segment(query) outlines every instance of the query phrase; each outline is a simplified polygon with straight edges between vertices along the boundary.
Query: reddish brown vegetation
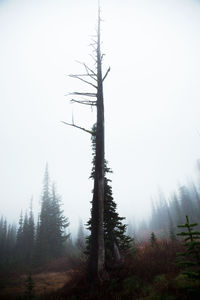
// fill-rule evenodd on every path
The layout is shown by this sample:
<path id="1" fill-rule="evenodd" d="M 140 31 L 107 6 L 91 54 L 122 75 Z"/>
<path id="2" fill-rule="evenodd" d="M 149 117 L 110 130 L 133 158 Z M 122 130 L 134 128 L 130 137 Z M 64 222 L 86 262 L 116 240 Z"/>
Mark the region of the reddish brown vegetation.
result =
<path id="1" fill-rule="evenodd" d="M 109 271 L 109 278 L 103 282 L 101 286 L 93 286 L 86 276 L 86 263 L 74 257 L 63 258 L 54 261 L 44 270 L 38 274 L 34 273 L 33 278 L 36 287 L 35 292 L 39 296 L 43 290 L 42 298 L 38 297 L 35 299 L 62 300 L 78 300 L 76 299 L 85 300 L 116 300 L 141 299 L 145 300 L 166 299 L 179 299 L 183 300 L 188 299 L 199 299 L 197 298 L 189 298 L 187 293 L 186 286 L 189 285 L 194 289 L 194 284 L 190 282 L 180 274 L 180 270 L 176 263 L 176 253 L 182 251 L 182 246 L 180 242 L 172 242 L 166 240 L 158 241 L 152 246 L 150 242 L 146 242 L 136 245 L 125 258 L 124 264 L 119 266 L 115 265 Z M 21 276 L 21 285 L 17 286 L 12 283 L 10 287 L 14 291 L 9 295 L 20 292 L 17 288 L 21 287 L 21 293 L 24 289 L 22 282 L 25 278 Z M 195 282 L 195 295 L 199 295 L 199 288 L 200 282 Z M 4 299 L 16 299 L 14 298 L 1 298 Z"/>
<path id="2" fill-rule="evenodd" d="M 136 250 L 134 255 L 129 254 L 126 258 L 125 265 L 123 269 L 127 277 L 129 275 L 134 275 L 145 280 L 150 281 L 156 276 L 163 274 L 170 274 L 178 272 L 178 268 L 175 263 L 176 257 L 176 253 L 183 250 L 183 246 L 178 242 L 173 242 L 165 240 L 157 242 L 153 247 L 147 242 L 140 245 L 136 246 Z"/>
<path id="3" fill-rule="evenodd" d="M 176 276 L 180 271 L 175 263 L 176 253 L 182 250 L 182 245 L 178 242 L 172 242 L 165 240 L 163 241 L 158 241 L 156 245 L 152 246 L 147 242 L 136 246 L 135 251 L 127 255 L 123 266 L 115 266 L 109 273 L 109 280 L 105 281 L 100 287 L 93 287 L 87 280 L 84 268 L 78 270 L 79 272 L 74 273 L 69 283 L 68 283 L 60 290 L 59 295 L 60 299 L 73 299 L 76 295 L 76 299 L 96 299 L 94 300 L 101 299 L 132 299 L 133 295 L 136 299 L 143 295 L 143 287 L 152 283 L 156 277 L 163 274 L 167 277 L 171 278 Z"/>

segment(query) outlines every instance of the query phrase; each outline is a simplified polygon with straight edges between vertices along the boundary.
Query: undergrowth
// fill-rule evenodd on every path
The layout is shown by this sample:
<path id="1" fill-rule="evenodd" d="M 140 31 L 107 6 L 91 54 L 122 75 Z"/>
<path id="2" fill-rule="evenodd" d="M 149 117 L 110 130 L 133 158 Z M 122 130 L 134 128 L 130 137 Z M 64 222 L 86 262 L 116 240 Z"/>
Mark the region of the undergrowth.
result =
<path id="1" fill-rule="evenodd" d="M 185 275 L 181 273 L 181 267 L 176 264 L 176 253 L 182 251 L 183 247 L 181 243 L 164 240 L 157 240 L 156 244 L 153 244 L 149 241 L 134 246 L 126 256 L 123 265 L 116 266 L 108 271 L 108 278 L 101 286 L 92 287 L 87 279 L 86 272 L 86 263 L 80 260 L 70 261 L 70 268 L 74 270 L 69 271 L 69 277 L 67 282 L 61 286 L 57 285 L 57 289 L 49 290 L 39 293 L 35 290 L 30 296 L 25 293 L 17 296 L 7 297 L 0 297 L 1 299 L 14 300 L 25 300 L 29 299 L 36 300 L 100 300 L 158 300 L 191 300 L 200 299 L 200 280 L 192 280 Z M 67 266 L 67 261 L 56 260 L 50 265 L 46 271 L 46 278 L 43 270 L 44 280 L 48 278 L 48 275 L 51 271 L 51 281 L 49 278 L 49 284 L 53 284 L 63 271 L 63 265 Z M 37 282 L 42 275 L 32 274 L 34 288 L 37 287 Z"/>

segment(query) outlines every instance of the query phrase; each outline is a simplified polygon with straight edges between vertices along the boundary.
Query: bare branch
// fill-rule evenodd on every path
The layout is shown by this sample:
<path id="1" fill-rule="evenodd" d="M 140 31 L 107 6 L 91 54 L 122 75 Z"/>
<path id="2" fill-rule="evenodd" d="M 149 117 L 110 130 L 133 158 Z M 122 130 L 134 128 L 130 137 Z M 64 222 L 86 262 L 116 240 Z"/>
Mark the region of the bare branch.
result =
<path id="1" fill-rule="evenodd" d="M 102 54 L 101 57 L 101 61 L 102 61 L 104 56 L 106 55 L 104 54 Z"/>
<path id="2" fill-rule="evenodd" d="M 95 76 L 97 75 L 89 74 L 74 74 L 76 75 L 71 74 L 66 76 L 75 76 L 84 77 L 91 76 Z"/>
<path id="3" fill-rule="evenodd" d="M 104 81 L 110 71 L 110 66 L 107 71 L 102 80 L 103 81 Z"/>
<path id="4" fill-rule="evenodd" d="M 84 96 L 91 97 L 95 97 L 98 95 L 96 93 L 92 93 L 82 92 L 73 92 L 68 94 L 69 95 L 75 95 Z"/>
<path id="5" fill-rule="evenodd" d="M 97 101 L 92 101 L 82 100 L 78 100 L 72 99 L 71 102 L 74 103 L 82 104 L 92 106 L 96 106 L 97 105 Z"/>
<path id="6" fill-rule="evenodd" d="M 97 89 L 97 86 L 88 81 L 83 79 L 80 77 L 78 76 L 80 75 L 76 75 L 70 74 L 69 77 L 78 79 L 82 81 L 87 84 L 88 84 Z"/>
<path id="7" fill-rule="evenodd" d="M 76 62 L 84 66 L 88 75 L 90 74 L 88 73 L 92 73 L 96 78 L 97 76 L 97 74 L 90 68 L 84 63 L 81 62 L 76 60 Z"/>
<path id="8" fill-rule="evenodd" d="M 86 132 L 92 134 L 93 136 L 94 132 L 86 129 L 82 127 L 76 125 L 72 123 L 68 123 L 63 121 L 60 121 L 66 125 L 71 126 Z"/>
<path id="9" fill-rule="evenodd" d="M 87 73 L 91 72 L 93 75 L 97 77 L 97 74 L 84 63 L 83 64 L 85 68 Z"/>

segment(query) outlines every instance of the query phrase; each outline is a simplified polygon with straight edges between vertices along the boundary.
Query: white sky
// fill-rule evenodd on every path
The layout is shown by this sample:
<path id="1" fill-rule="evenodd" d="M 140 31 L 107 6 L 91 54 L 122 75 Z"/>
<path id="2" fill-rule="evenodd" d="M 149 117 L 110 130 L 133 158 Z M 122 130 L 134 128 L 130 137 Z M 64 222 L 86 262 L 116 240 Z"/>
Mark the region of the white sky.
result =
<path id="1" fill-rule="evenodd" d="M 150 210 L 150 198 L 157 194 L 158 185 L 167 193 L 173 191 L 179 182 L 185 182 L 185 178 L 193 178 L 196 160 L 200 157 L 200 137 L 197 132 L 200 128 L 200 0 L 102 0 L 102 51 L 106 53 L 104 68 L 111 66 L 111 71 L 104 85 L 106 128 L 106 157 L 114 173 L 112 177 L 114 195 L 120 214 L 129 218 L 147 216 Z M 69 92 L 82 90 L 82 86 L 78 81 L 68 78 L 66 74 L 83 72 L 81 66 L 74 61 L 78 60 L 90 63 L 90 48 L 91 36 L 95 33 L 97 12 L 97 1 L 91 0 L 23 0 L 0 0 L 0 180 L 0 213 L 10 220 L 17 220 L 21 209 L 26 209 L 33 194 L 34 206 L 38 211 L 45 165 L 48 160 L 51 178 L 57 182 L 58 191 L 62 195 L 65 212 L 71 222 L 71 229 L 75 227 L 80 216 L 85 223 L 89 219 L 92 183 L 88 178 L 91 170 L 91 144 L 89 135 L 62 124 L 60 120 L 71 121 L 72 106 L 75 119 L 79 125 L 91 127 L 95 119 L 95 113 L 91 113 L 90 109 L 69 104 L 70 98 L 63 96 Z"/>

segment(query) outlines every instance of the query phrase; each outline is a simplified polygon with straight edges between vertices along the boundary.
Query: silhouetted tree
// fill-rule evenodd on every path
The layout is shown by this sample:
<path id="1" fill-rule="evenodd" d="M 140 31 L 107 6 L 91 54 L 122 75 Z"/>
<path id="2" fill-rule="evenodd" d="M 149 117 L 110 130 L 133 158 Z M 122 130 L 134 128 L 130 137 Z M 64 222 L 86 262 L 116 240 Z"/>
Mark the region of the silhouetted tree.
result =
<path id="1" fill-rule="evenodd" d="M 105 270 L 105 257 L 104 234 L 103 226 L 104 198 L 104 110 L 103 87 L 103 82 L 111 68 L 109 68 L 103 77 L 102 73 L 102 62 L 103 56 L 101 52 L 100 23 L 101 23 L 100 14 L 100 7 L 99 9 L 98 20 L 97 39 L 92 46 L 95 50 L 96 56 L 94 58 L 97 68 L 93 69 L 84 64 L 83 65 L 86 71 L 86 74 L 76 75 L 71 75 L 71 77 L 78 79 L 89 85 L 96 90 L 93 92 L 76 92 L 72 95 L 86 97 L 87 99 L 81 100 L 72 99 L 72 103 L 78 103 L 97 107 L 97 118 L 96 139 L 95 160 L 94 183 L 91 216 L 91 236 L 90 251 L 88 263 L 88 274 L 91 281 L 101 281 Z M 75 125 L 72 120 L 72 124 L 64 122 L 64 123 L 90 133 L 93 134 L 91 131 L 79 126 Z M 88 100 L 88 98 L 92 99 L 96 100 Z"/>
<path id="2" fill-rule="evenodd" d="M 117 212 L 117 206 L 114 201 L 112 193 L 111 180 L 107 178 L 106 174 L 113 172 L 108 167 L 105 160 L 104 169 L 104 220 L 103 224 L 104 232 L 105 250 L 106 258 L 106 265 L 108 265 L 108 262 L 119 261 L 121 260 L 121 254 L 128 250 L 130 248 L 131 238 L 128 236 L 126 234 L 127 225 L 122 222 L 125 218 L 120 216 Z M 96 154 L 95 149 L 96 139 L 96 135 L 93 135 L 92 138 L 93 160 L 92 161 L 93 165 L 91 174 L 91 178 L 94 178 L 95 172 L 95 156 Z M 88 229 L 91 230 L 91 218 L 88 222 Z M 88 237 L 88 248 L 90 247 L 91 237 Z M 93 132 L 96 133 L 96 123 L 93 127 Z"/>

